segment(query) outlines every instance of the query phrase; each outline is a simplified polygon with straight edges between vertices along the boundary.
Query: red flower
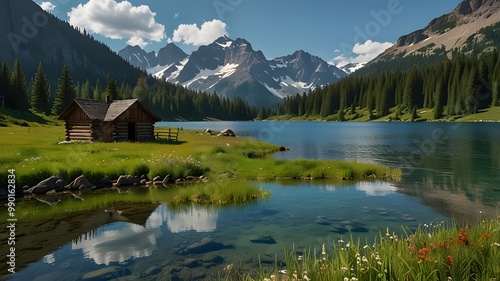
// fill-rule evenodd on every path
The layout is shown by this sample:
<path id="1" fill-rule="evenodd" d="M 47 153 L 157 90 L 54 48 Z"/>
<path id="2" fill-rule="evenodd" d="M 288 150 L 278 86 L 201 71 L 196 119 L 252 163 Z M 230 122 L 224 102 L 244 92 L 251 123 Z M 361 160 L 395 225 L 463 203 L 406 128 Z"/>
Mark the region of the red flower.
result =
<path id="1" fill-rule="evenodd" d="M 425 259 L 427 255 L 428 254 L 432 251 L 431 250 L 427 248 L 423 248 L 419 250 L 418 253 L 418 257 L 421 259 Z"/>
<path id="2" fill-rule="evenodd" d="M 447 264 L 451 266 L 453 262 L 453 256 L 449 255 L 448 257 L 447 255 Z"/>
<path id="3" fill-rule="evenodd" d="M 460 229 L 459 232 L 457 240 L 456 238 L 456 243 L 460 245 L 469 245 L 469 240 L 467 236 L 467 229 Z"/>
<path id="4" fill-rule="evenodd" d="M 479 238 L 479 242 L 481 243 L 485 240 L 489 238 L 490 238 L 490 234 L 486 233 L 483 233 L 481 237 Z"/>

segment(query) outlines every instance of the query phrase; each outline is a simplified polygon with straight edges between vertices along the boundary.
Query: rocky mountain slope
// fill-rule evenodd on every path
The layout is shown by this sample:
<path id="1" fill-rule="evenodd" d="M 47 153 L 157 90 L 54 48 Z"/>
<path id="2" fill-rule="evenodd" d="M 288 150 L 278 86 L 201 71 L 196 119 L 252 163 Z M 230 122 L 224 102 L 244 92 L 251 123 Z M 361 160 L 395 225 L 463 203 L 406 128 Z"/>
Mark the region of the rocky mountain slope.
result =
<path id="1" fill-rule="evenodd" d="M 199 91 L 214 92 L 221 96 L 231 98 L 238 96 L 243 98 L 253 105 L 259 106 L 264 105 L 269 106 L 281 102 L 282 98 L 298 93 L 307 92 L 315 87 L 333 83 L 346 76 L 345 72 L 304 51 L 298 51 L 291 55 L 269 60 L 264 55 L 261 51 L 255 51 L 249 42 L 240 38 L 234 40 L 227 37 L 220 37 L 210 45 L 202 46 L 188 57 L 182 56 L 171 56 L 176 59 L 168 61 L 154 61 L 152 55 L 135 49 L 139 47 L 128 47 L 120 52 L 120 55 L 133 63 L 137 66 L 145 68 L 157 77 L 175 83 L 181 84 L 191 89 Z M 141 55 L 127 57 L 127 49 L 133 49 Z M 176 50 L 172 45 L 171 50 Z M 145 59 L 136 59 L 140 57 Z"/>
<path id="2" fill-rule="evenodd" d="M 442 16 L 433 20 L 424 28 L 400 37 L 396 44 L 377 57 L 372 63 L 382 61 L 387 61 L 395 58 L 406 57 L 412 55 L 422 55 L 449 54 L 454 50 L 471 49 L 473 44 L 481 43 L 485 46 L 489 46 L 487 41 L 492 39 L 484 35 L 484 29 L 489 27 L 492 28 L 500 22 L 500 1 L 496 0 L 464 0 L 450 13 Z"/>

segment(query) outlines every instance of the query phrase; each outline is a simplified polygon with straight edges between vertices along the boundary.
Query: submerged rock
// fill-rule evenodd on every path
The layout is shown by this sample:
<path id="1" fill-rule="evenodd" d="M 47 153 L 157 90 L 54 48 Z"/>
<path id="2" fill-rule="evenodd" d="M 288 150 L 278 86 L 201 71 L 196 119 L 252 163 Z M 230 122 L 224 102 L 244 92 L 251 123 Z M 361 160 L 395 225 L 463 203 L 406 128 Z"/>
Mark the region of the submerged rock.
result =
<path id="1" fill-rule="evenodd" d="M 272 237 L 268 235 L 266 236 L 260 236 L 256 239 L 253 239 L 249 240 L 253 243 L 266 244 L 276 244 L 276 240 Z"/>
<path id="2" fill-rule="evenodd" d="M 132 273 L 131 272 L 128 268 L 123 268 L 119 266 L 109 266 L 104 268 L 90 272 L 89 272 L 84 275 L 83 274 L 82 280 L 92 280 L 90 281 L 99 280 L 109 280 L 118 278 L 128 276 Z"/>
<path id="3" fill-rule="evenodd" d="M 205 238 L 200 242 L 199 242 L 192 244 L 188 246 L 184 249 L 178 252 L 182 255 L 193 254 L 202 254 L 214 251 L 225 249 L 230 249 L 235 247 L 232 245 L 225 245 L 223 244 L 218 242 L 214 242 L 212 238 Z"/>

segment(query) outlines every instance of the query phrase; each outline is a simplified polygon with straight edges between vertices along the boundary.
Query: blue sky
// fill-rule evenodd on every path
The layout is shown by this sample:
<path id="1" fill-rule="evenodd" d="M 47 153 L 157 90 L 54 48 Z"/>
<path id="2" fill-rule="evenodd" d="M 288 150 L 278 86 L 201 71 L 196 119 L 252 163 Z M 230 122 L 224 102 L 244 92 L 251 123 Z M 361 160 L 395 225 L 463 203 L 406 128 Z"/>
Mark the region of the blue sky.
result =
<path id="1" fill-rule="evenodd" d="M 186 52 L 190 53 L 201 45 L 206 45 L 222 35 L 227 35 L 232 38 L 244 38 L 250 42 L 255 50 L 261 50 L 269 60 L 301 49 L 335 64 L 366 61 L 397 41 L 400 36 L 424 27 L 434 18 L 452 11 L 462 0 L 437 1 L 433 0 L 339 0 L 335 1 L 321 0 L 137 0 L 36 0 L 37 3 L 60 18 L 85 29 L 116 51 L 123 49 L 127 44 L 140 45 L 147 51 L 156 51 L 170 42 L 174 42 Z"/>

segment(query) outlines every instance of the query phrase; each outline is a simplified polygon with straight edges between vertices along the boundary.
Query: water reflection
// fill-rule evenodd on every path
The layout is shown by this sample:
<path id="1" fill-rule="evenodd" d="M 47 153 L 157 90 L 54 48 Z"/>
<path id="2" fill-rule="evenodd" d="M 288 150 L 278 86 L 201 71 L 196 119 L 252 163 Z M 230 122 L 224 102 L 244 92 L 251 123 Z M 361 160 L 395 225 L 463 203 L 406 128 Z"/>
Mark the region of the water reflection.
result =
<path id="1" fill-rule="evenodd" d="M 109 225 L 82 235 L 72 243 L 71 250 L 81 250 L 85 258 L 92 260 L 99 265 L 109 265 L 114 262 L 121 263 L 133 258 L 138 258 L 151 256 L 156 249 L 158 237 L 162 236 L 162 232 L 161 227 L 166 223 L 168 230 L 172 233 L 179 233 L 188 231 L 205 232 L 211 232 L 217 229 L 217 224 L 218 212 L 215 208 L 194 205 L 171 209 L 166 204 L 162 204 L 155 209 L 148 218 L 144 225 L 120 222 Z M 54 257 L 46 256 L 43 262 L 50 263 L 54 263 Z"/>
<path id="2" fill-rule="evenodd" d="M 192 205 L 186 208 L 172 212 L 173 211 L 168 212 L 167 208 L 163 205 L 159 207 L 163 209 L 162 217 L 166 217 L 168 228 L 172 233 L 178 233 L 193 230 L 197 232 L 211 232 L 217 229 L 217 225 L 218 211 L 214 208 L 199 206 Z"/>

